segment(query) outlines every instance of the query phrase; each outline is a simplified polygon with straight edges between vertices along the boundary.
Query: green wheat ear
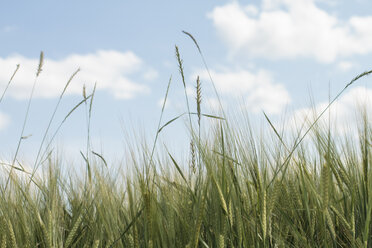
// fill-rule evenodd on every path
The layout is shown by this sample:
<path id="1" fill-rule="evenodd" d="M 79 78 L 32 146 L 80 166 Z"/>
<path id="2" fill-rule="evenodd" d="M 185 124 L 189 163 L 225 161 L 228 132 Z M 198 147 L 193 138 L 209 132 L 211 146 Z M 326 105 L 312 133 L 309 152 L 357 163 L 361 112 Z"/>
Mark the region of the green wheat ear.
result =
<path id="1" fill-rule="evenodd" d="M 86 87 L 84 83 L 83 85 L 82 94 L 84 99 L 88 98 L 87 97 L 86 92 Z"/>
<path id="2" fill-rule="evenodd" d="M 322 199 L 323 207 L 324 209 L 328 208 L 329 197 L 329 193 L 330 179 L 329 167 L 327 163 L 324 163 L 322 167 L 321 174 L 322 195 Z"/>
<path id="3" fill-rule="evenodd" d="M 193 130 L 192 125 L 191 119 L 191 115 L 189 103 L 187 92 L 185 79 L 184 72 L 183 64 L 183 60 L 182 60 L 180 55 L 178 46 L 176 44 L 175 49 L 175 51 L 178 64 L 180 74 L 182 79 L 182 83 L 184 88 L 184 92 L 185 98 L 188 114 L 189 119 L 190 129 Z"/>
<path id="4" fill-rule="evenodd" d="M 225 239 L 223 234 L 220 234 L 219 237 L 218 241 L 219 239 L 218 245 L 219 243 L 218 248 L 224 248 L 225 246 Z"/>
<path id="5" fill-rule="evenodd" d="M 1 237 L 1 248 L 7 248 L 6 235 L 4 232 Z"/>
<path id="6" fill-rule="evenodd" d="M 8 222 L 8 227 L 10 239 L 10 244 L 11 248 L 16 248 L 18 247 L 17 244 L 15 235 L 13 226 L 10 220 Z"/>
<path id="7" fill-rule="evenodd" d="M 224 214 L 226 215 L 228 214 L 228 210 L 226 202 L 222 191 L 220 186 L 212 174 L 212 179 L 217 189 L 218 194 L 220 201 L 221 206 Z"/>
<path id="8" fill-rule="evenodd" d="M 190 162 L 190 168 L 195 175 L 196 171 L 196 158 L 195 145 L 193 140 L 191 140 L 190 145 L 190 157 L 191 155 Z"/>
<path id="9" fill-rule="evenodd" d="M 330 214 L 327 208 L 325 211 L 325 213 L 326 221 L 330 230 L 330 232 L 332 236 L 333 240 L 334 239 L 336 238 L 336 234 L 334 225 Z"/>
<path id="10" fill-rule="evenodd" d="M 186 88 L 185 78 L 184 75 L 183 60 L 182 60 L 180 55 L 178 46 L 176 44 L 175 49 L 176 58 L 178 63 L 178 65 L 180 74 L 182 78 L 182 82 L 184 87 Z"/>
<path id="11" fill-rule="evenodd" d="M 77 231 L 83 219 L 83 215 L 81 213 L 78 218 L 75 222 L 73 226 L 73 227 L 68 235 L 66 240 L 65 245 L 66 248 L 70 247 L 71 243 L 72 245 L 73 238 L 74 238 Z"/>
<path id="12" fill-rule="evenodd" d="M 51 239 L 51 233 L 49 233 L 39 213 L 40 212 L 36 212 L 36 214 L 39 224 L 41 228 L 42 234 L 44 239 L 45 247 L 48 248 L 52 248 Z"/>
<path id="13" fill-rule="evenodd" d="M 263 189 L 263 194 L 262 205 L 262 209 L 261 213 L 262 215 L 262 221 L 261 219 L 262 225 L 262 230 L 264 243 L 265 243 L 267 231 L 267 210 L 267 204 L 266 202 L 267 194 L 265 189 Z"/>
<path id="14" fill-rule="evenodd" d="M 196 86 L 196 96 L 197 112 L 198 120 L 198 124 L 200 127 L 201 115 L 201 104 L 202 100 L 201 91 L 201 85 L 199 76 L 198 75 L 196 82 L 197 83 Z"/>
<path id="15" fill-rule="evenodd" d="M 100 241 L 99 240 L 95 240 L 94 245 L 93 243 L 93 248 L 98 248 L 100 243 Z"/>

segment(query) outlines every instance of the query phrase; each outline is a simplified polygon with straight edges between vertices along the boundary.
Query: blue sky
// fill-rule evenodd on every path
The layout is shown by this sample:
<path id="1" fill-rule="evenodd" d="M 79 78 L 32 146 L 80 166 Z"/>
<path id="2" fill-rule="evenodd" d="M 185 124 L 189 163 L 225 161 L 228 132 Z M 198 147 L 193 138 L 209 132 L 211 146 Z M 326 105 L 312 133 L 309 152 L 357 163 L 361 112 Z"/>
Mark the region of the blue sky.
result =
<path id="1" fill-rule="evenodd" d="M 59 95 L 68 79 L 77 68 L 81 70 L 71 84 L 53 122 L 49 137 L 72 107 L 82 99 L 82 88 L 85 83 L 89 93 L 97 82 L 91 127 L 92 148 L 110 157 L 121 159 L 127 136 L 137 136 L 150 140 L 154 137 L 161 108 L 160 102 L 164 96 L 169 77 L 173 76 L 164 122 L 185 110 L 184 95 L 175 57 L 174 46 L 178 45 L 183 59 L 189 96 L 192 100 L 196 76 L 200 76 L 203 89 L 203 108 L 206 113 L 214 113 L 216 105 L 216 99 L 203 64 L 192 41 L 180 31 L 185 30 L 193 34 L 202 49 L 226 111 L 245 110 L 254 119 L 262 120 L 262 109 L 274 120 L 280 121 L 286 112 L 290 112 L 289 116 L 302 114 L 309 110 L 312 95 L 316 108 L 321 109 L 327 102 L 330 94 L 334 96 L 349 81 L 358 74 L 372 68 L 371 58 L 372 50 L 372 2 L 365 0 L 345 1 L 321 0 L 204 1 L 17 1 L 1 3 L 0 14 L 0 91 L 4 89 L 17 63 L 21 66 L 0 106 L 0 157 L 4 160 L 11 160 L 17 145 L 41 50 L 45 52 L 45 65 L 37 83 L 30 114 L 24 135 L 32 135 L 21 143 L 20 156 L 33 160 Z M 86 110 L 83 105 L 65 123 L 55 141 L 55 146 L 74 157 L 79 156 L 80 150 L 85 150 L 86 134 Z M 339 123 L 351 122 L 356 101 L 368 102 L 372 94 L 370 77 L 359 82 L 345 93 L 334 109 Z M 182 122 L 164 132 L 163 141 L 173 149 L 184 141 L 184 126 Z"/>

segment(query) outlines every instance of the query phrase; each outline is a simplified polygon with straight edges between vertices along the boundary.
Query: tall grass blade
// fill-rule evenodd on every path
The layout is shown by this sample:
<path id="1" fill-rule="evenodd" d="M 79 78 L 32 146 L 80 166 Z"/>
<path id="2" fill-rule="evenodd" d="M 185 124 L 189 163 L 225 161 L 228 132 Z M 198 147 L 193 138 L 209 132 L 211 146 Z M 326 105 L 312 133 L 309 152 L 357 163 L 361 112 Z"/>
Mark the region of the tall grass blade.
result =
<path id="1" fill-rule="evenodd" d="M 16 74 L 20 67 L 19 63 L 18 65 L 17 63 L 16 68 L 7 84 L 0 98 L 0 103 L 1 103 L 4 97 L 4 96 L 8 89 Z"/>

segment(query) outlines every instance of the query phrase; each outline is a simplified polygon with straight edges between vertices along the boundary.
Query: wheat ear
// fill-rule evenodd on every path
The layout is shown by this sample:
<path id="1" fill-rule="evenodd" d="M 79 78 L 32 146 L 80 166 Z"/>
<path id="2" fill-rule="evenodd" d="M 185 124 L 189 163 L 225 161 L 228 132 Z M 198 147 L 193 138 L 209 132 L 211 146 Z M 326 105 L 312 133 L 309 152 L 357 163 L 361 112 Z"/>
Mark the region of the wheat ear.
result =
<path id="1" fill-rule="evenodd" d="M 74 237 L 83 219 L 83 215 L 81 214 L 80 214 L 69 234 L 66 240 L 65 245 L 66 248 L 70 247 L 70 246 L 72 243 Z"/>
<path id="2" fill-rule="evenodd" d="M 16 241 L 16 239 L 14 231 L 13 226 L 10 220 L 8 222 L 8 226 L 10 238 L 10 244 L 11 248 L 16 248 L 18 247 Z"/>

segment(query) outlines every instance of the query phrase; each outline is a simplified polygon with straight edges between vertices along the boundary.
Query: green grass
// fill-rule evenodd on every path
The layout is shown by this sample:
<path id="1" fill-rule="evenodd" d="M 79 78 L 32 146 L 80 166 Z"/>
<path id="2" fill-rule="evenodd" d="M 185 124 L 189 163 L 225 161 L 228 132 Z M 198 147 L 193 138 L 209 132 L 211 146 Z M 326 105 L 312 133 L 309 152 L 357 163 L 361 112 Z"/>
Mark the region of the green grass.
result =
<path id="1" fill-rule="evenodd" d="M 126 164 L 117 170 L 105 160 L 104 155 L 91 152 L 89 137 L 87 141 L 87 152 L 82 155 L 86 168 L 86 173 L 78 176 L 69 176 L 61 172 L 62 159 L 49 153 L 54 138 L 60 127 L 77 108 L 86 105 L 89 130 L 94 92 L 87 96 L 84 88 L 84 98 L 66 116 L 47 143 L 46 139 L 54 114 L 51 119 L 39 150 L 33 172 L 28 172 L 19 164 L 16 153 L 12 164 L 4 165 L 5 174 L 1 177 L 0 218 L 0 248 L 12 247 L 371 247 L 372 173 L 370 169 L 372 134 L 368 116 L 362 115 L 358 139 L 341 138 L 321 122 L 321 117 L 337 98 L 358 79 L 371 73 L 367 72 L 354 78 L 312 122 L 306 124 L 303 132 L 292 139 L 283 135 L 281 130 L 277 130 L 266 114 L 265 115 L 271 134 L 256 134 L 247 122 L 235 123 L 228 118 L 222 108 L 220 117 L 203 112 L 202 85 L 198 78 L 193 85 L 197 88 L 196 108 L 194 112 L 185 93 L 185 104 L 187 112 L 169 121 L 162 119 L 165 104 L 172 81 L 169 81 L 154 144 L 150 147 L 140 144 L 141 149 L 128 151 L 129 157 Z M 182 116 L 186 117 L 190 140 L 190 158 L 184 161 L 179 160 L 164 148 L 155 149 L 159 135 Z M 178 85 L 186 89 L 186 85 L 180 52 L 176 46 L 176 54 L 182 80 Z M 203 138 L 202 126 L 208 118 L 217 119 L 217 125 L 203 128 L 209 130 L 208 138 Z M 60 100 L 76 71 L 68 82 L 56 106 L 54 113 L 58 110 Z M 189 33 L 185 32 L 195 43 L 201 55 L 201 51 L 196 41 Z M 42 69 L 41 59 L 35 82 Z M 43 176 L 37 176 L 37 169 L 44 171 Z M 24 139 L 22 132 L 18 148 Z M 26 115 L 24 126 L 28 123 Z M 27 107 L 31 105 L 32 96 Z"/>

